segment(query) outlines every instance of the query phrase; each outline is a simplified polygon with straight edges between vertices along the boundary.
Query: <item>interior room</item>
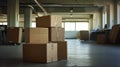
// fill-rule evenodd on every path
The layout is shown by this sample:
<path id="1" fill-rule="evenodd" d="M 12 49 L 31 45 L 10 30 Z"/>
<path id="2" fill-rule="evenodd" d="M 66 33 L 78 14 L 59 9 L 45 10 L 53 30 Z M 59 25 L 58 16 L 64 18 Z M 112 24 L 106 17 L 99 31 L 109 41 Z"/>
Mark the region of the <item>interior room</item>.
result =
<path id="1" fill-rule="evenodd" d="M 119 65 L 120 59 L 120 6 L 120 0 L 0 0 L 0 67 L 120 67 L 120 63 Z"/>

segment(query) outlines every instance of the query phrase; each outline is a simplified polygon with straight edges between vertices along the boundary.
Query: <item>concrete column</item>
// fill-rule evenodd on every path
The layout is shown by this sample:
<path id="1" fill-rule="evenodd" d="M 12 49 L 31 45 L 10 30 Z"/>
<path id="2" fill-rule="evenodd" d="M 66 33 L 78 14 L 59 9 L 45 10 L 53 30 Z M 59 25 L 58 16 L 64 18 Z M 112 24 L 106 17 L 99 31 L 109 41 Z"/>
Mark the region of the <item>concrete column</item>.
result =
<path id="1" fill-rule="evenodd" d="M 103 28 L 106 23 L 109 28 L 110 26 L 110 5 L 106 5 L 106 9 L 107 21 L 103 26 Z"/>
<path id="2" fill-rule="evenodd" d="M 101 26 L 102 20 L 102 13 L 99 12 L 101 11 L 97 11 L 97 12 L 93 14 L 93 28 L 96 29 L 101 29 L 103 27 Z"/>
<path id="3" fill-rule="evenodd" d="M 114 0 L 110 5 L 110 28 L 112 28 L 112 26 L 118 23 L 117 20 L 117 13 L 118 15 L 117 10 L 117 2 Z"/>
<path id="4" fill-rule="evenodd" d="M 32 26 L 32 8 L 31 7 L 27 7 L 25 8 L 24 21 L 24 28 L 28 28 Z"/>
<path id="5" fill-rule="evenodd" d="M 117 24 L 120 24 L 120 1 L 117 1 Z"/>
<path id="6" fill-rule="evenodd" d="M 99 28 L 98 23 L 99 23 L 98 20 L 98 16 L 97 15 L 98 13 L 97 12 L 93 14 L 93 29 L 98 29 Z"/>
<path id="7" fill-rule="evenodd" d="M 91 15 L 89 19 L 89 29 L 90 31 L 93 30 L 93 15 Z"/>
<path id="8" fill-rule="evenodd" d="M 102 26 L 102 7 L 99 11 L 99 23 L 100 29 L 104 28 Z"/>
<path id="9" fill-rule="evenodd" d="M 117 17 L 117 21 L 119 25 L 120 23 L 120 4 L 118 4 L 118 8 L 117 13 L 118 11 Z"/>
<path id="10" fill-rule="evenodd" d="M 114 7 L 114 24 L 117 24 L 117 13 L 118 15 L 117 10 L 117 2 L 118 1 L 114 0 L 114 5 L 113 3 Z"/>
<path id="11" fill-rule="evenodd" d="M 114 21 L 114 8 L 113 4 L 110 4 L 110 26 L 108 27 L 112 28 L 112 26 L 113 26 L 115 22 Z"/>
<path id="12" fill-rule="evenodd" d="M 106 6 L 104 6 L 102 12 L 102 28 L 104 28 L 104 25 L 107 24 L 107 13 Z"/>
<path id="13" fill-rule="evenodd" d="M 98 18 L 97 13 L 94 13 L 93 16 L 93 29 L 95 29 L 95 30 L 99 28 L 98 24 L 97 20 L 98 22 Z"/>
<path id="14" fill-rule="evenodd" d="M 8 27 L 19 27 L 19 0 L 8 0 Z"/>

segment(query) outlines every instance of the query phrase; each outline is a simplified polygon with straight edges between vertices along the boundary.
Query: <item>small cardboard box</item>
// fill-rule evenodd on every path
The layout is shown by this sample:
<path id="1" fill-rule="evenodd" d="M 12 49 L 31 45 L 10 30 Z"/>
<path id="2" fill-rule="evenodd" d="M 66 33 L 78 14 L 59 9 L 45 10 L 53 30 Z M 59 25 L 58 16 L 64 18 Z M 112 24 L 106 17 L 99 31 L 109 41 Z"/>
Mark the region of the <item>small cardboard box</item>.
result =
<path id="1" fill-rule="evenodd" d="M 36 62 L 45 63 L 57 61 L 57 43 L 49 43 L 45 44 L 23 44 L 23 60 L 29 62 Z"/>
<path id="2" fill-rule="evenodd" d="M 49 30 L 49 41 L 64 41 L 64 28 L 58 27 L 50 27 Z"/>
<path id="3" fill-rule="evenodd" d="M 48 28 L 26 28 L 25 31 L 25 42 L 28 43 L 48 43 Z"/>
<path id="4" fill-rule="evenodd" d="M 61 16 L 53 15 L 49 15 L 47 16 L 37 17 L 36 20 L 36 27 L 62 27 L 62 23 L 61 25 L 62 21 L 62 17 Z"/>
<path id="5" fill-rule="evenodd" d="M 7 28 L 7 32 L 6 36 L 7 42 L 16 43 L 21 43 L 22 41 L 22 28 L 20 27 L 9 27 Z"/>

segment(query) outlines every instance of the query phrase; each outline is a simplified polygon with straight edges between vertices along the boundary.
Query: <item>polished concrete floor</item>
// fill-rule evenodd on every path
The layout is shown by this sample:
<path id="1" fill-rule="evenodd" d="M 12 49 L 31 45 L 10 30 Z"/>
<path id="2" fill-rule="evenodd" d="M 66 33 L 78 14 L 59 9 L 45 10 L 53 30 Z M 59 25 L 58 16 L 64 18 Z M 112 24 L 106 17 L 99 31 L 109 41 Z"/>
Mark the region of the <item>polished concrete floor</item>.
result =
<path id="1" fill-rule="evenodd" d="M 23 62 L 22 60 L 14 59 L 0 59 L 0 67 L 120 67 L 120 47 L 119 45 L 115 46 L 117 45 L 99 44 L 94 43 L 96 42 L 86 41 L 81 41 L 78 39 L 68 39 L 66 40 L 68 43 L 68 60 L 64 60 L 56 62 L 49 63 L 47 64 L 35 63 L 31 63 Z"/>

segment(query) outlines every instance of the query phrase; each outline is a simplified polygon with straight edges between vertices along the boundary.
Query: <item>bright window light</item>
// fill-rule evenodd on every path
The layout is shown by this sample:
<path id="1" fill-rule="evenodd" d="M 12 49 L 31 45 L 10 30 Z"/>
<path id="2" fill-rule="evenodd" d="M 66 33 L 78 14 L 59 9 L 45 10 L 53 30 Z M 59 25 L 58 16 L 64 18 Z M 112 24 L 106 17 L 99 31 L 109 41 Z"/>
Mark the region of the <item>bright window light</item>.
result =
<path id="1" fill-rule="evenodd" d="M 7 22 L 3 22 L 3 25 L 7 25 Z"/>
<path id="2" fill-rule="evenodd" d="M 0 22 L 0 25 L 2 25 L 4 24 Z"/>
<path id="3" fill-rule="evenodd" d="M 65 31 L 75 31 L 75 23 L 73 22 L 65 22 Z"/>
<path id="4" fill-rule="evenodd" d="M 65 26 L 64 24 L 66 23 L 62 23 L 62 28 L 66 27 Z"/>
<path id="5" fill-rule="evenodd" d="M 36 28 L 36 22 L 32 22 L 32 27 L 35 28 Z"/>
<path id="6" fill-rule="evenodd" d="M 88 30 L 89 29 L 88 26 L 88 22 L 76 22 L 76 31 L 84 30 Z"/>

